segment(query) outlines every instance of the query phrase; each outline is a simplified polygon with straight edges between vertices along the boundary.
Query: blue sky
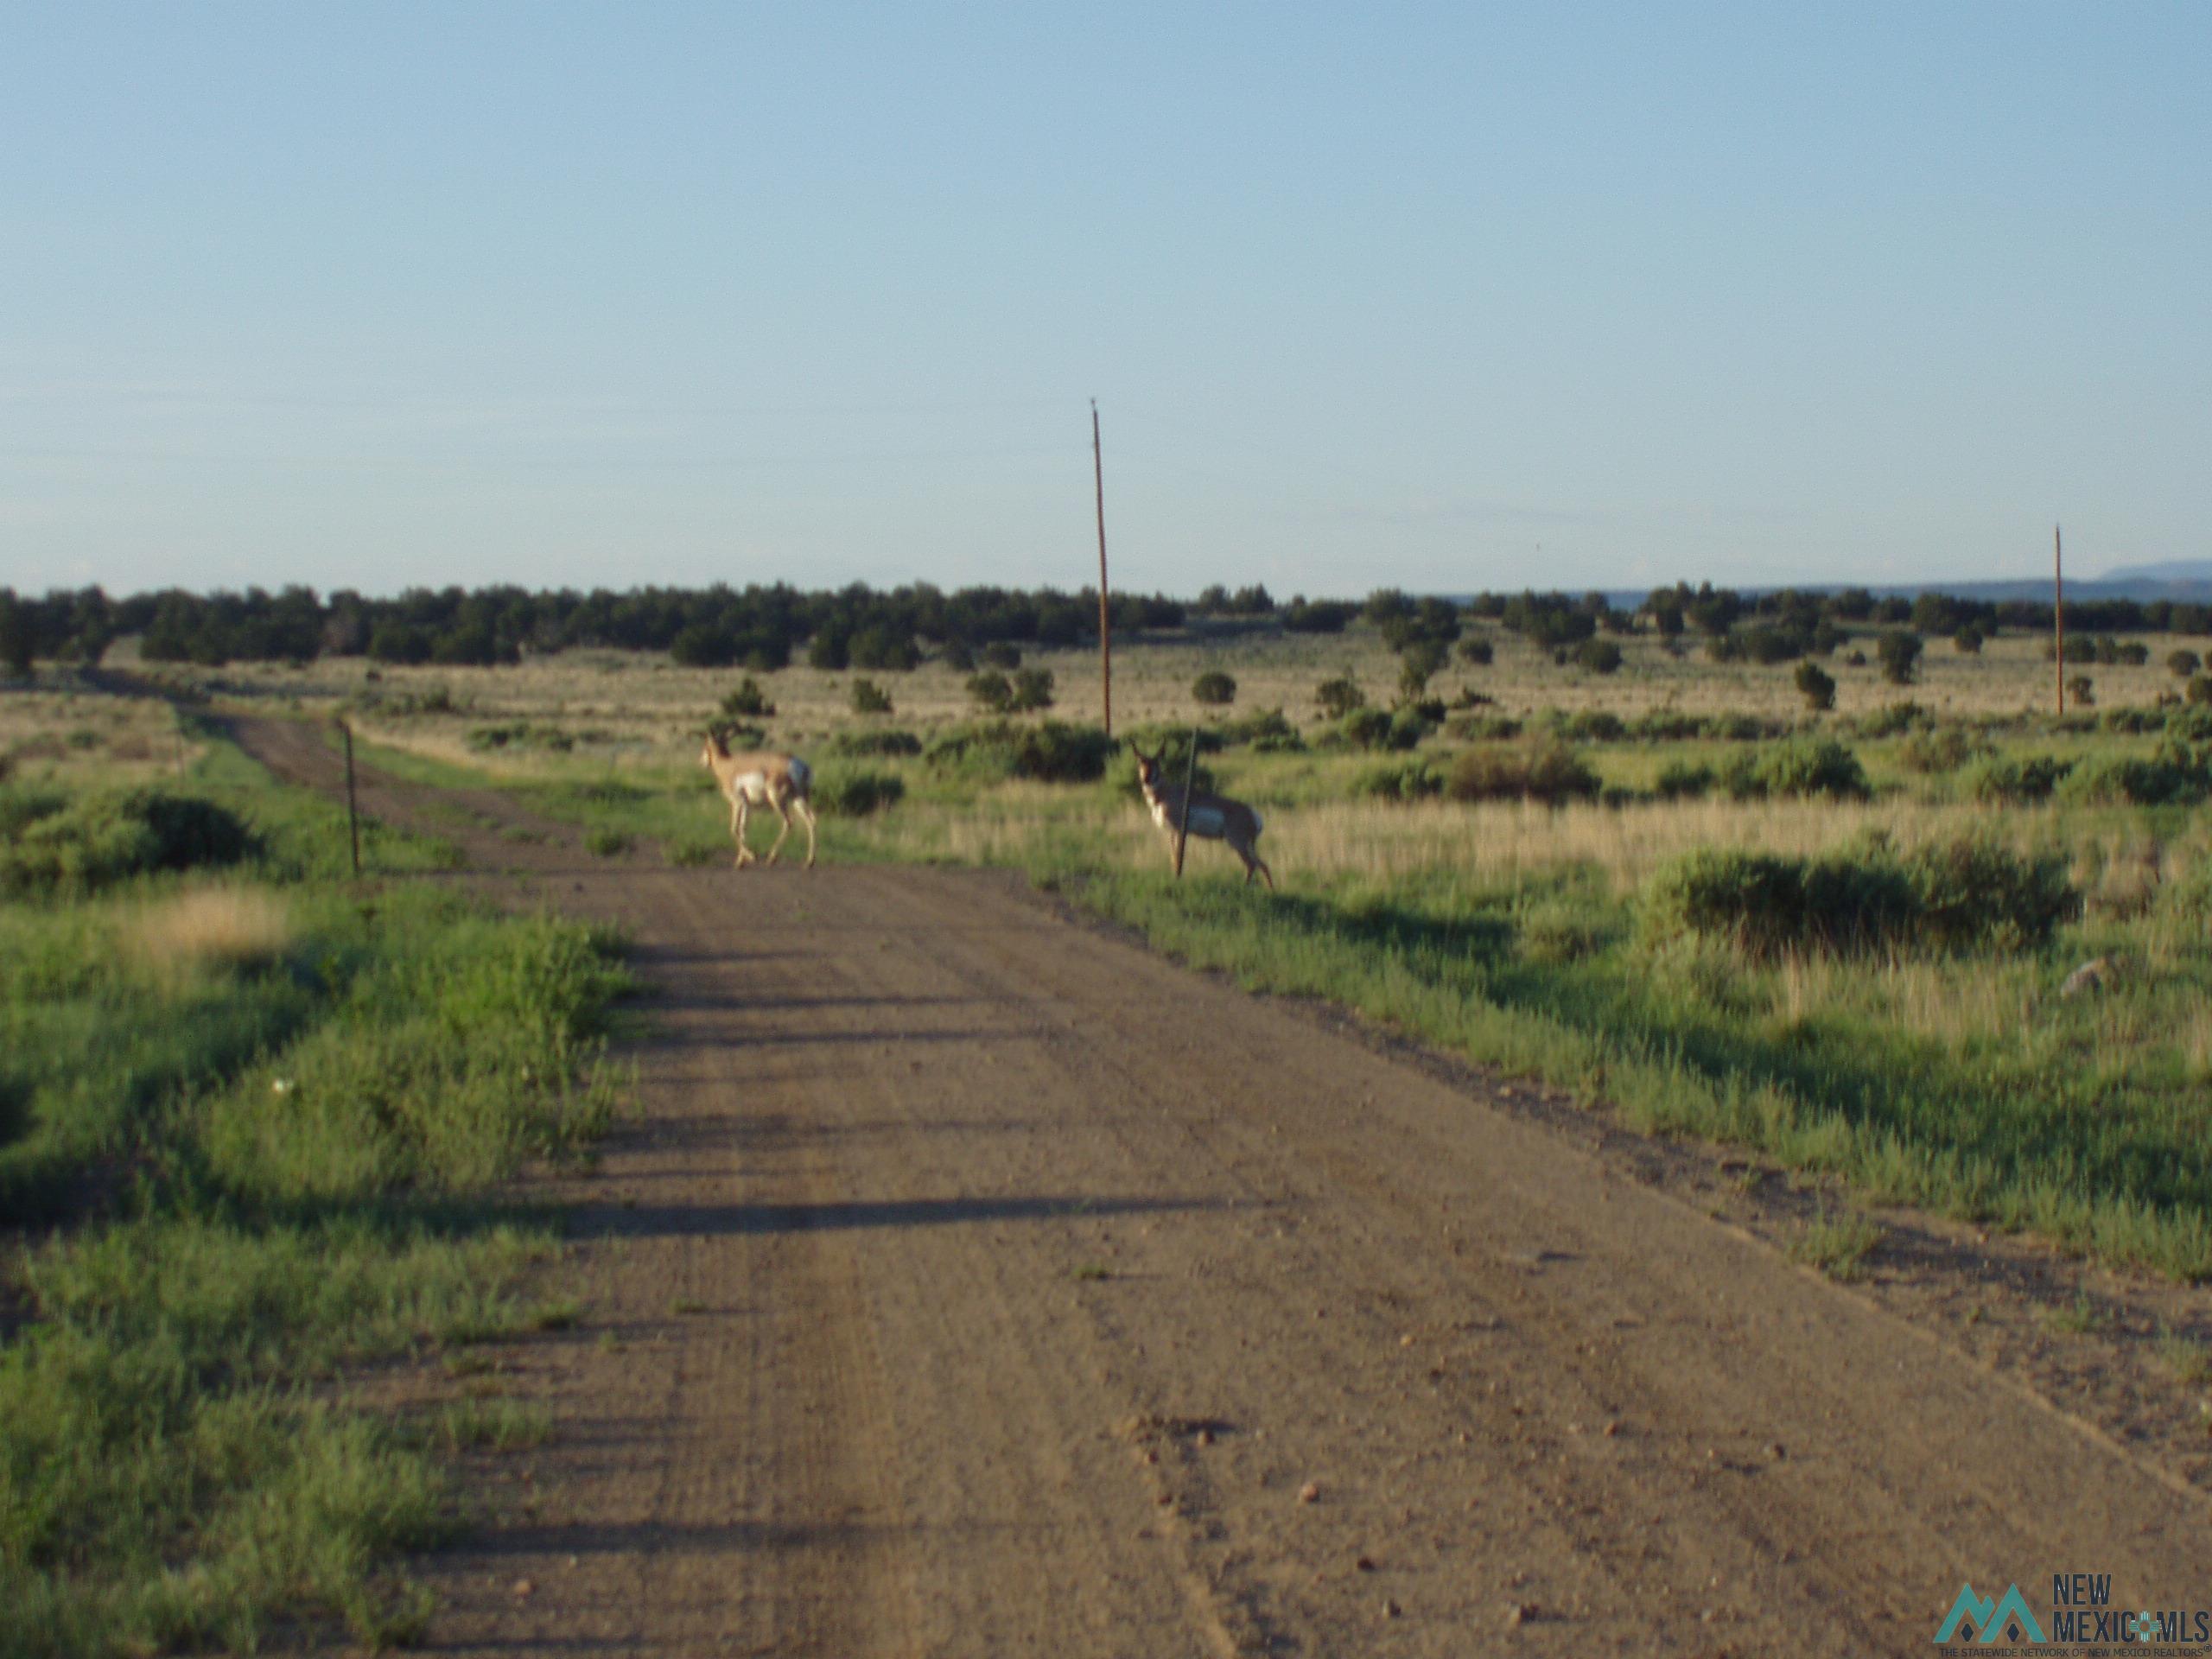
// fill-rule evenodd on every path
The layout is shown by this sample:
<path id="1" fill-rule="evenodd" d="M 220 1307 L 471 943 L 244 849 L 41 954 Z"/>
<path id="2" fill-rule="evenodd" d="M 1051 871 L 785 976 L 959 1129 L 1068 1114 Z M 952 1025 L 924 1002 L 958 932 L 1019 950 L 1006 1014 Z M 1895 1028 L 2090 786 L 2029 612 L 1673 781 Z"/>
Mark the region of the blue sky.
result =
<path id="1" fill-rule="evenodd" d="M 2057 518 L 2078 569 L 2212 556 L 2212 7 L 1999 4 L 1694 7 L 442 5 L 0 6 L 0 584 L 157 586 L 798 582 L 1082 583 L 1095 575 L 1087 399 L 1100 400 L 1116 582 L 1187 593 L 1213 580 L 1308 592 L 2036 575 Z"/>

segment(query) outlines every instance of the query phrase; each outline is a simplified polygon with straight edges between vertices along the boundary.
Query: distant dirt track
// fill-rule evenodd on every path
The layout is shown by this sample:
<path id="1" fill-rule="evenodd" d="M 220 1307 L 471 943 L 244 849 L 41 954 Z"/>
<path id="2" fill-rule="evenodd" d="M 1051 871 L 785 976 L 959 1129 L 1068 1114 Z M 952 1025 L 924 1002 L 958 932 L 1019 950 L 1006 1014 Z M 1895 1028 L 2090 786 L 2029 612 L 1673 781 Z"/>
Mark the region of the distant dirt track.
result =
<path id="1" fill-rule="evenodd" d="M 585 1310 L 578 1333 L 526 1348 L 510 1387 L 551 1403 L 556 1437 L 490 1490 L 486 1529 L 428 1568 L 445 1602 L 428 1645 L 444 1653 L 1082 1656 L 1921 1653 L 1963 1584 L 2048 1605 L 2050 1573 L 2097 1571 L 2153 1605 L 2212 1605 L 2212 1510 L 2201 1494 L 1897 1319 L 1625 1174 L 1587 1144 L 1052 912 L 1005 876 L 918 868 L 658 869 L 588 858 L 567 827 L 526 844 L 490 829 L 523 816 L 498 795 L 432 795 L 371 777 L 367 809 L 454 837 L 488 870 L 516 870 L 551 903 L 626 928 L 652 995 L 638 1057 L 641 1116 L 614 1136 L 600 1174 L 569 1185 Z M 337 762 L 301 727 L 242 720 L 239 739 L 281 775 L 331 787 Z"/>

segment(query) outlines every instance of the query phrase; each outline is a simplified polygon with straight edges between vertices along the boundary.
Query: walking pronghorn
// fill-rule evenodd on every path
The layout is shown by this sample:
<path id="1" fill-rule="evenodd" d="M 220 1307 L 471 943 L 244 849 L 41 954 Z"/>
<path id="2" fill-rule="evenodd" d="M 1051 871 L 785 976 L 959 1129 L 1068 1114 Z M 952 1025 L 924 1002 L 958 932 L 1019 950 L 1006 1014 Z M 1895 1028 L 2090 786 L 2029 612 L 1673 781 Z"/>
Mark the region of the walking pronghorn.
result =
<path id="1" fill-rule="evenodd" d="M 1264 878 L 1270 891 L 1274 887 L 1271 871 L 1257 853 L 1255 845 L 1264 824 L 1258 812 L 1245 803 L 1194 789 L 1188 798 L 1187 834 L 1192 836 L 1222 841 L 1244 861 L 1247 885 L 1255 872 Z M 1154 818 L 1172 841 L 1185 821 L 1184 787 L 1166 782 L 1160 753 L 1148 756 L 1133 743 L 1130 747 L 1136 760 L 1140 787 Z"/>
<path id="2" fill-rule="evenodd" d="M 810 770 L 804 761 L 793 755 L 766 752 L 732 753 L 718 733 L 710 730 L 706 735 L 701 763 L 712 772 L 732 807 L 731 832 L 737 846 L 735 867 L 741 868 L 754 856 L 746 846 L 745 836 L 749 807 L 765 804 L 777 811 L 783 826 L 765 861 L 772 865 L 791 829 L 791 812 L 797 811 L 808 830 L 809 846 L 805 867 L 811 869 L 816 859 L 816 820 L 810 801 Z"/>

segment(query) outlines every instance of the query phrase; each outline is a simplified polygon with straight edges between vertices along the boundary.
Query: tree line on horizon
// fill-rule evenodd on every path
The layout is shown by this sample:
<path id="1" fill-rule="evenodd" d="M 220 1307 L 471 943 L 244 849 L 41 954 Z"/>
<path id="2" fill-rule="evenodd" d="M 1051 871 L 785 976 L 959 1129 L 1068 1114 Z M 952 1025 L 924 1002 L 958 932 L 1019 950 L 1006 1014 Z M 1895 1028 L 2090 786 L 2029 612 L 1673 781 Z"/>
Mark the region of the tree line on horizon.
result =
<path id="1" fill-rule="evenodd" d="M 36 658 L 96 665 L 114 639 L 137 635 L 143 659 L 216 667 L 232 662 L 305 662 L 328 656 L 402 664 L 494 665 L 582 647 L 665 652 L 682 664 L 772 672 L 802 659 L 817 669 L 912 670 L 931 652 L 961 670 L 989 645 L 1071 646 L 1097 639 L 1096 592 L 974 587 L 948 593 L 925 583 L 880 591 L 861 584 L 810 593 L 782 583 L 771 586 L 533 591 L 514 585 L 410 590 L 390 599 L 296 586 L 197 594 L 177 588 L 111 599 L 98 586 L 32 597 L 0 587 L 0 666 L 21 677 Z M 1472 618 L 1491 621 L 1544 648 L 1596 658 L 1607 637 L 1648 630 L 1667 639 L 1700 634 L 1716 658 L 1772 663 L 1829 653 L 1851 631 L 1887 626 L 1952 638 L 1967 650 L 2001 630 L 2050 630 L 2052 606 L 2026 600 L 1980 601 L 1928 591 L 1911 600 L 1853 588 L 1819 593 L 1787 589 L 1756 594 L 1684 582 L 1655 590 L 1635 609 L 1617 608 L 1604 593 L 1478 593 L 1468 604 L 1384 588 L 1361 601 L 1274 599 L 1264 586 L 1209 587 L 1188 602 L 1158 594 L 1114 595 L 1112 625 L 1124 635 L 1175 629 L 1198 620 L 1327 635 L 1363 620 L 1409 661 L 1439 660 Z M 2083 632 L 2212 632 L 2212 607 L 2184 601 L 2097 599 L 2068 606 L 2069 626 Z"/>

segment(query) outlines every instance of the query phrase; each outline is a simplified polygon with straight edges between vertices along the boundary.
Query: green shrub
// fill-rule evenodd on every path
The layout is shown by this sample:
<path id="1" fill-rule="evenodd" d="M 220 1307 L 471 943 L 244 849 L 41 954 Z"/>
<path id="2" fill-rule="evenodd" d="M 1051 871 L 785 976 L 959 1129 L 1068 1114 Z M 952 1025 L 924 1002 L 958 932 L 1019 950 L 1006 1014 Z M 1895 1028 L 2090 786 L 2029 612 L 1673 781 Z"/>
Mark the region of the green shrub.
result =
<path id="1" fill-rule="evenodd" d="M 966 683 L 965 689 L 971 700 L 981 709 L 989 713 L 1004 713 L 1012 709 L 1014 690 L 1004 672 L 990 670 L 973 676 Z"/>
<path id="2" fill-rule="evenodd" d="M 2164 732 L 2167 726 L 2166 710 L 2158 708 L 2126 707 L 2106 711 L 2101 718 L 2101 726 L 2103 730 L 2134 734 Z"/>
<path id="3" fill-rule="evenodd" d="M 1789 740 L 1762 751 L 1734 756 L 1723 773 L 1723 781 L 1733 798 L 1743 800 L 1782 797 L 1819 796 L 1844 800 L 1866 800 L 1872 794 L 1861 766 L 1853 752 L 1834 738 L 1816 737 Z"/>
<path id="4" fill-rule="evenodd" d="M 1051 670 L 1031 667 L 1016 670 L 1012 683 L 1012 709 L 1015 713 L 1046 709 L 1053 706 L 1055 700 L 1055 677 Z"/>
<path id="5" fill-rule="evenodd" d="M 1881 709 L 1852 722 L 1855 734 L 1863 738 L 1875 740 L 1900 735 L 1934 725 L 1933 716 L 1923 708 L 1914 702 L 1906 700 L 1887 705 Z"/>
<path id="6" fill-rule="evenodd" d="M 1021 650 L 1010 643 L 1001 641 L 985 645 L 977 655 L 986 667 L 1010 672 L 1021 667 L 1023 658 Z"/>
<path id="7" fill-rule="evenodd" d="M 1575 650 L 1574 658 L 1577 665 L 1587 671 L 1602 676 L 1610 676 L 1618 671 L 1623 662 L 1623 654 L 1618 645 L 1609 639 L 1593 638 L 1583 641 Z"/>
<path id="8" fill-rule="evenodd" d="M 2200 674 L 2190 679 L 2185 692 L 2187 702 L 2192 707 L 2212 705 L 2212 676 Z"/>
<path id="9" fill-rule="evenodd" d="M 1452 737 L 1465 742 L 1485 742 L 1509 741 L 1522 735 L 1523 723 L 1516 718 L 1493 714 L 1456 716 L 1447 723 L 1446 729 Z"/>
<path id="10" fill-rule="evenodd" d="M 618 778 L 606 777 L 589 780 L 575 786 L 574 794 L 582 800 L 596 805 L 633 808 L 652 798 L 652 791 L 640 785 Z"/>
<path id="11" fill-rule="evenodd" d="M 1895 684 L 1904 685 L 1911 683 L 1916 677 L 1916 665 L 1923 651 L 1923 643 L 1919 636 L 1908 631 L 1892 630 L 1883 634 L 1878 642 L 1877 653 L 1885 679 Z"/>
<path id="12" fill-rule="evenodd" d="M 2060 793 L 2069 803 L 2150 806 L 2196 804 L 2212 794 L 2212 782 L 2203 764 L 2181 745 L 2167 744 L 2152 757 L 2108 757 L 2083 763 L 2066 779 Z"/>
<path id="13" fill-rule="evenodd" d="M 1638 741 L 1656 743 L 1690 741 L 1707 735 L 1707 722 L 1703 717 L 1674 709 L 1661 709 L 1649 711 L 1639 716 L 1629 728 L 1629 734 Z"/>
<path id="14" fill-rule="evenodd" d="M 1992 842 L 1970 837 L 1931 845 L 1900 860 L 1885 837 L 1876 835 L 1849 849 L 1810 860 L 1744 851 L 1703 849 L 1676 859 L 1657 873 L 1645 888 L 1640 910 L 1647 936 L 1661 941 L 1685 935 L 1722 939 L 1750 956 L 1763 958 L 1792 950 L 1845 953 L 1910 948 L 1953 952 L 1987 948 L 2012 952 L 2038 947 L 2079 906 L 2059 856 L 2028 861 Z"/>
<path id="15" fill-rule="evenodd" d="M 1191 695 L 1197 702 L 1208 706 L 1225 706 L 1233 702 L 1236 693 L 1236 683 L 1230 675 L 1216 669 L 1201 673 L 1193 680 Z"/>
<path id="16" fill-rule="evenodd" d="M 1080 728 L 1057 721 L 1048 721 L 1020 730 L 1014 753 L 1014 776 L 1023 779 L 1050 783 L 1091 782 L 1102 777 L 1116 747 L 1110 738 L 1096 728 Z"/>
<path id="17" fill-rule="evenodd" d="M 1689 936 L 1725 939 L 1746 953 L 1764 958 L 1802 943 L 1805 899 L 1802 861 L 1772 855 L 1707 849 L 1684 855 L 1659 869 L 1647 883 L 1642 897 L 1642 921 L 1648 935 L 1658 940 Z"/>
<path id="18" fill-rule="evenodd" d="M 593 855 L 602 857 L 618 857 L 629 851 L 634 843 L 630 834 L 613 829 L 602 827 L 590 830 L 585 836 L 585 847 Z"/>
<path id="19" fill-rule="evenodd" d="M 2012 757 L 1989 756 L 1975 763 L 1964 775 L 1965 790 L 1973 799 L 1990 804 L 2025 804 L 2048 800 L 2057 784 L 2073 770 L 2073 763 L 2053 756 Z"/>
<path id="20" fill-rule="evenodd" d="M 1667 762 L 1662 766 L 1655 783 L 1655 793 L 1659 799 L 1669 801 L 1701 798 L 1708 792 L 1715 782 L 1715 774 L 1711 766 L 1677 759 Z"/>
<path id="21" fill-rule="evenodd" d="M 142 788 L 127 793 L 94 792 L 66 803 L 61 797 L 11 791 L 0 812 L 0 895 L 85 894 L 138 874 L 235 864 L 257 849 L 258 843 L 242 821 L 225 807 L 201 798 Z"/>
<path id="22" fill-rule="evenodd" d="M 1971 734 L 1955 725 L 1917 732 L 1908 736 L 1899 747 L 1898 761 L 1909 771 L 1923 775 L 1953 772 L 1978 753 L 1980 746 Z"/>
<path id="23" fill-rule="evenodd" d="M 1709 723 L 1710 733 L 1714 737 L 1738 742 L 1755 742 L 1782 734 L 1789 729 L 1786 722 L 1770 721 L 1746 713 L 1732 713 L 1715 716 Z"/>
<path id="24" fill-rule="evenodd" d="M 920 739 L 910 731 L 891 728 L 887 729 L 847 729 L 830 738 L 827 747 L 831 753 L 844 756 L 917 756 L 923 752 Z"/>
<path id="25" fill-rule="evenodd" d="M 1993 842 L 1968 836 L 1919 849 L 1906 862 L 1918 906 L 1917 932 L 1922 944 L 1940 950 L 1963 950 L 1987 947 L 2012 952 L 2044 944 L 2058 924 L 2079 912 L 2079 899 L 2068 881 L 2064 855 L 2054 854 L 2029 861 Z"/>
<path id="26" fill-rule="evenodd" d="M 1055 677 L 1051 671 L 1039 668 L 1017 669 L 1012 678 L 995 669 L 972 677 L 965 686 L 969 696 L 982 709 L 993 713 L 1018 713 L 1052 708 L 1055 699 Z"/>
<path id="27" fill-rule="evenodd" d="M 728 719 L 762 720 L 773 717 L 777 711 L 774 704 L 767 700 L 753 676 L 747 675 L 737 687 L 725 696 L 720 707 L 720 713 Z"/>
<path id="28" fill-rule="evenodd" d="M 850 691 L 851 706 L 855 713 L 865 715 L 893 713 L 893 702 L 888 693 L 873 680 L 857 677 L 853 682 Z"/>
<path id="29" fill-rule="evenodd" d="M 1417 756 L 1401 760 L 1385 761 L 1365 770 L 1353 781 L 1352 791 L 1354 797 L 1407 803 L 1438 797 L 1443 791 L 1446 780 L 1431 762 Z"/>
<path id="30" fill-rule="evenodd" d="M 1371 707 L 1361 707 L 1344 716 L 1338 729 L 1344 741 L 1355 747 L 1368 749 L 1408 748 L 1421 741 L 1418 729 L 1409 732 L 1386 710 Z"/>
<path id="31" fill-rule="evenodd" d="M 1322 682 L 1316 689 L 1315 700 L 1324 715 L 1330 720 L 1342 722 L 1347 715 L 1365 705 L 1364 695 L 1356 682 L 1347 677 L 1340 677 Z"/>
<path id="32" fill-rule="evenodd" d="M 866 817 L 887 810 L 902 800 L 906 788 L 902 779 L 893 773 L 864 771 L 818 777 L 812 790 L 814 800 L 823 810 L 847 817 Z"/>
<path id="33" fill-rule="evenodd" d="M 1224 743 L 1244 744 L 1262 753 L 1301 751 L 1305 747 L 1303 737 L 1279 707 L 1254 712 L 1220 728 Z"/>
<path id="34" fill-rule="evenodd" d="M 1464 752 L 1455 760 L 1445 791 L 1454 801 L 1469 802 L 1503 799 L 1530 799 L 1554 807 L 1573 800 L 1595 801 L 1601 791 L 1601 779 L 1572 749 L 1554 739 L 1517 744 L 1489 746 Z"/>
<path id="35" fill-rule="evenodd" d="M 1827 711 L 1834 707 L 1836 687 L 1834 678 L 1809 659 L 1799 663 L 1793 677 L 1796 688 L 1804 697 L 1809 709 L 1815 712 Z"/>
<path id="36" fill-rule="evenodd" d="M 480 752 L 501 751 L 512 747 L 535 747 L 555 753 L 568 753 L 574 748 L 575 735 L 559 727 L 518 721 L 500 724 L 472 728 L 465 739 L 469 747 Z"/>
<path id="37" fill-rule="evenodd" d="M 951 728 L 932 739 L 923 753 L 924 761 L 933 767 L 983 779 L 1023 779 L 1047 782 L 1086 782 L 1101 778 L 1116 745 L 1101 730 L 1048 721 L 1031 728 L 1002 721 Z"/>
<path id="38" fill-rule="evenodd" d="M 1605 710 L 1579 710 L 1570 715 L 1554 710 L 1548 722 L 1554 734 L 1569 742 L 1618 742 L 1628 736 L 1628 728 L 1619 715 Z"/>

